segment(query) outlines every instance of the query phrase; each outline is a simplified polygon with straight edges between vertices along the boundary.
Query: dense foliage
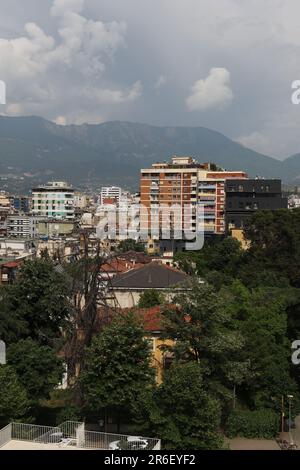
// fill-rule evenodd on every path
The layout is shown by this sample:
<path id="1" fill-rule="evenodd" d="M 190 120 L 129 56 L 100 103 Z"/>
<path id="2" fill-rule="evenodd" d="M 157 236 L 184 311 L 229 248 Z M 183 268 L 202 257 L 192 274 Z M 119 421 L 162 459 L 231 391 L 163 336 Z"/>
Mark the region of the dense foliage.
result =
<path id="1" fill-rule="evenodd" d="M 269 409 L 260 409 L 255 411 L 245 410 L 234 410 L 230 415 L 227 424 L 227 435 L 232 438 L 238 436 L 249 438 L 262 438 L 271 439 L 275 438 L 279 428 L 279 416 L 273 411 Z"/>

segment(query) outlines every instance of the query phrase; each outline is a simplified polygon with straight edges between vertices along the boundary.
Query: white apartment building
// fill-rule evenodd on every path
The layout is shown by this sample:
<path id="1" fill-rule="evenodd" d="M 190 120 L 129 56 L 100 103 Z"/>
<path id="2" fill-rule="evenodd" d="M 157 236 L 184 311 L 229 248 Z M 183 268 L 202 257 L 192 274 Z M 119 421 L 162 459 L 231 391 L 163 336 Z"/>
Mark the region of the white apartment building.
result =
<path id="1" fill-rule="evenodd" d="M 61 181 L 63 182 L 50 182 L 46 185 L 35 188 L 32 191 L 32 214 L 52 219 L 60 220 L 63 219 L 74 219 L 74 190 L 68 183 Z"/>
<path id="2" fill-rule="evenodd" d="M 108 187 L 103 187 L 101 188 L 100 199 L 100 205 L 110 204 L 115 203 L 115 204 L 119 204 L 122 194 L 122 189 L 119 187 L 112 186 Z"/>
<path id="3" fill-rule="evenodd" d="M 39 217 L 22 214 L 17 215 L 9 215 L 7 218 L 7 233 L 8 237 L 21 238 L 35 238 L 38 234 L 38 223 L 41 218 Z"/>

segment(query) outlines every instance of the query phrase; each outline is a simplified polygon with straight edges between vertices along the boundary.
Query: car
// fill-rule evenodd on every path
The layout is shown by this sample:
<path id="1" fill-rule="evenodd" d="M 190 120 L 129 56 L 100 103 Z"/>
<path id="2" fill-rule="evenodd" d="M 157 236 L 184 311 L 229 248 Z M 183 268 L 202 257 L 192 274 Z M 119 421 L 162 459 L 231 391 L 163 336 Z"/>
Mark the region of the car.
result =
<path id="1" fill-rule="evenodd" d="M 109 449 L 112 450 L 122 450 L 119 444 L 120 444 L 120 443 L 119 439 L 118 441 L 114 441 L 109 444 Z"/>
<path id="2" fill-rule="evenodd" d="M 131 449 L 146 449 L 148 446 L 148 441 L 142 437 L 140 436 L 129 436 L 127 439 L 127 441 L 130 445 Z"/>
<path id="3" fill-rule="evenodd" d="M 148 441 L 142 437 L 140 436 L 128 436 L 126 440 L 120 440 L 114 441 L 109 444 L 109 449 L 112 450 L 143 450 L 147 448 L 148 446 Z"/>
<path id="4" fill-rule="evenodd" d="M 51 433 L 49 436 L 49 440 L 48 438 L 49 443 L 60 443 L 63 439 L 64 436 L 62 432 L 54 432 L 56 433 Z"/>

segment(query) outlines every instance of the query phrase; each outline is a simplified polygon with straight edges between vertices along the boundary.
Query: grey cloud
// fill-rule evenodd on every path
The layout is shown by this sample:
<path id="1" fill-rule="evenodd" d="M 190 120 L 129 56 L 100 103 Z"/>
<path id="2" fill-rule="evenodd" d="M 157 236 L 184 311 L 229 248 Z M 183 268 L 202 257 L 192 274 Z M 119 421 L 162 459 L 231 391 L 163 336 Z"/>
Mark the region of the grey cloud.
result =
<path id="1" fill-rule="evenodd" d="M 299 151 L 300 106 L 291 105 L 291 82 L 300 78 L 299 56 L 300 52 L 299 19 L 300 5 L 298 0 L 212 0 L 109 0 L 56 0 L 55 4 L 48 0 L 26 0 L 26 8 L 18 9 L 16 5 L 24 5 L 23 0 L 2 0 L 3 9 L 0 25 L 0 78 L 7 81 L 9 103 L 6 112 L 35 113 L 62 122 L 94 122 L 111 119 L 125 119 L 163 125 L 198 125 L 216 129 L 231 137 L 249 143 L 255 148 L 280 157 Z M 208 77 L 211 69 L 216 67 L 230 71 L 230 89 L 235 99 L 228 99 L 227 106 L 197 106 L 192 113 L 186 105 L 187 97 L 191 95 L 191 86 Z M 160 84 L 160 76 L 166 76 L 168 81 Z M 27 23 L 26 32 L 20 32 Z"/>

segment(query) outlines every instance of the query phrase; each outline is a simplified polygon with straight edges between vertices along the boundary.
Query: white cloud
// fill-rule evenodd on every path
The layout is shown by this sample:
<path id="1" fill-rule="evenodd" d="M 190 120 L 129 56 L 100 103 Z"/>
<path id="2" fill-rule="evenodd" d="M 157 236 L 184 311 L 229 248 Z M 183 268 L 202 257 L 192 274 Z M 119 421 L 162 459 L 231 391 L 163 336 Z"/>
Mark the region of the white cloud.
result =
<path id="1" fill-rule="evenodd" d="M 71 11 L 75 13 L 81 13 L 84 7 L 85 0 L 54 0 L 54 2 L 51 8 L 50 12 L 52 16 L 60 16 L 66 13 Z"/>
<path id="2" fill-rule="evenodd" d="M 87 88 L 85 92 L 88 98 L 92 98 L 96 100 L 98 104 L 103 104 L 108 103 L 113 104 L 117 104 L 135 100 L 139 98 L 142 94 L 142 85 L 140 81 L 135 82 L 132 87 L 132 88 L 128 90 L 105 89 L 101 88 L 97 89 L 93 88 Z"/>
<path id="3" fill-rule="evenodd" d="M 230 104 L 233 99 L 233 93 L 230 87 L 230 74 L 228 70 L 224 68 L 212 68 L 207 78 L 205 79 L 201 79 L 195 82 L 191 89 L 192 93 L 186 100 L 186 104 L 189 110 L 192 111 L 198 110 L 202 111 L 215 108 L 222 108 Z"/>
<path id="4" fill-rule="evenodd" d="M 164 75 L 160 75 L 157 79 L 155 83 L 153 88 L 154 88 L 155 91 L 159 91 L 161 87 L 165 85 L 167 82 L 167 77 Z"/>
<path id="5" fill-rule="evenodd" d="M 140 97 L 142 92 L 142 87 L 139 80 L 130 87 L 110 90 L 103 76 L 114 61 L 115 53 L 125 45 L 126 24 L 121 21 L 104 22 L 87 18 L 82 14 L 85 4 L 85 0 L 55 0 L 51 9 L 52 20 L 57 26 L 57 33 L 56 37 L 47 34 L 40 26 L 33 22 L 26 23 L 24 27 L 25 35 L 9 39 L 0 38 L 0 76 L 7 84 L 7 103 L 6 113 L 16 114 L 18 108 L 29 114 L 34 113 L 45 115 L 55 120 L 57 115 L 68 117 L 77 107 L 77 111 L 91 110 L 101 102 L 107 104 L 131 102 Z M 89 93 L 86 92 L 87 82 L 89 86 Z"/>
<path id="6" fill-rule="evenodd" d="M 270 153 L 271 149 L 271 145 L 269 138 L 265 136 L 261 133 L 257 131 L 255 131 L 248 135 L 242 136 L 241 136 L 236 139 L 235 140 L 240 143 L 245 147 L 255 150 L 261 153 L 266 154 Z"/>
<path id="7" fill-rule="evenodd" d="M 65 116 L 57 116 L 54 120 L 54 122 L 58 125 L 65 126 L 67 124 L 67 120 Z"/>

